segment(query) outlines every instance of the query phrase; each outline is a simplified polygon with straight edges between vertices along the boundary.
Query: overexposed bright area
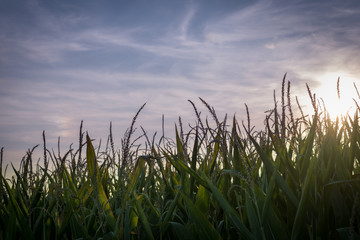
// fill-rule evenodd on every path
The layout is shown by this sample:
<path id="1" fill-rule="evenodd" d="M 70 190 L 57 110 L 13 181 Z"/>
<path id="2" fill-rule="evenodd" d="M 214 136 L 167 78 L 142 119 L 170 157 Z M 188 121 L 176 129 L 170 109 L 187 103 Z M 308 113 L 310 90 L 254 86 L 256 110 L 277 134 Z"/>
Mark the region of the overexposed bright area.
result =
<path id="1" fill-rule="evenodd" d="M 359 87 L 360 79 L 358 79 L 354 76 L 345 72 L 332 72 L 319 76 L 317 79 L 321 84 L 313 91 L 319 99 L 321 98 L 325 104 L 325 107 L 331 118 L 334 120 L 338 117 L 345 116 L 348 114 L 352 117 L 356 109 L 356 104 L 353 100 L 359 101 L 359 97 L 356 90 L 355 86 Z"/>

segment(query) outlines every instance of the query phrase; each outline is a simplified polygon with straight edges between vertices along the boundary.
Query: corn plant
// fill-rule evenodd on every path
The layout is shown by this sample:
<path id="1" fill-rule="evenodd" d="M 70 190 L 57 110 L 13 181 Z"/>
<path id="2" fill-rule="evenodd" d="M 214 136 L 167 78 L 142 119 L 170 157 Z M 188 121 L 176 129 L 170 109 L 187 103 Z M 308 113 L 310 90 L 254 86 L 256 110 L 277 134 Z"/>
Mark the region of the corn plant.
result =
<path id="1" fill-rule="evenodd" d="M 285 75 L 282 82 L 281 103 L 279 107 L 274 92 L 274 108 L 266 115 L 264 131 L 255 131 L 251 125 L 249 111 L 247 107 L 247 123 L 237 121 L 235 115 L 230 121 L 226 115 L 221 121 L 214 109 L 205 100 L 200 99 L 211 116 L 203 118 L 194 103 L 190 101 L 196 117 L 188 132 L 184 133 L 181 121 L 175 127 L 175 139 L 162 138 L 156 143 L 155 135 L 151 140 L 144 129 L 141 138 L 132 140 L 137 118 L 144 106 L 137 112 L 124 136 L 121 149 L 115 149 L 111 124 L 109 138 L 104 150 L 95 146 L 88 133 L 83 132 L 81 122 L 78 149 L 71 149 L 63 155 L 47 149 L 45 134 L 43 132 L 43 162 L 33 163 L 33 153 L 37 146 L 27 152 L 18 169 L 13 168 L 14 174 L 10 179 L 6 177 L 2 164 L 2 148 L 0 175 L 0 239 L 359 239 L 360 221 L 360 148 L 359 107 L 353 116 L 348 115 L 333 121 L 308 88 L 315 114 L 306 117 L 300 107 L 301 117 L 295 118 L 291 106 L 290 83 L 285 87 Z"/>

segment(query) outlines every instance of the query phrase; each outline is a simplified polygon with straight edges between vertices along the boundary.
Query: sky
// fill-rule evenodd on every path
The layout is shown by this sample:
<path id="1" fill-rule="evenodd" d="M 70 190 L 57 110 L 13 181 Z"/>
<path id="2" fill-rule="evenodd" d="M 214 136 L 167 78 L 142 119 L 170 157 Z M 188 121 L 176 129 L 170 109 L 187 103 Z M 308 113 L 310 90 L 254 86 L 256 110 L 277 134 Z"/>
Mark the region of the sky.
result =
<path id="1" fill-rule="evenodd" d="M 141 125 L 151 136 L 155 132 L 161 135 L 163 114 L 165 119 L 165 135 L 173 135 L 174 125 L 180 115 L 184 125 L 195 124 L 196 118 L 189 99 L 195 103 L 204 118 L 209 114 L 199 99 L 199 96 L 214 107 L 221 119 L 227 112 L 231 118 L 234 114 L 239 121 L 246 119 L 245 102 L 249 108 L 252 124 L 262 130 L 266 110 L 273 108 L 273 89 L 280 95 L 282 78 L 287 72 L 287 80 L 291 81 L 291 95 L 298 96 L 305 109 L 310 104 L 305 83 L 308 83 L 312 90 L 336 95 L 336 80 L 339 75 L 343 83 L 360 81 L 360 1 L 355 0 L 297 1 L 273 0 L 239 1 L 213 0 L 205 1 L 144 1 L 106 0 L 102 1 L 82 0 L 75 1 L 61 0 L 30 0 L 26 1 L 0 0 L 0 147 L 4 147 L 4 165 L 18 162 L 28 149 L 42 143 L 42 130 L 46 132 L 47 146 L 56 150 L 59 135 L 63 146 L 67 148 L 73 142 L 77 147 L 80 121 L 84 121 L 83 131 L 88 131 L 91 138 L 106 141 L 109 131 L 109 125 L 112 121 L 115 145 L 118 149 L 124 132 L 130 125 L 133 116 L 142 105 L 146 104 L 137 121 L 138 132 Z"/>

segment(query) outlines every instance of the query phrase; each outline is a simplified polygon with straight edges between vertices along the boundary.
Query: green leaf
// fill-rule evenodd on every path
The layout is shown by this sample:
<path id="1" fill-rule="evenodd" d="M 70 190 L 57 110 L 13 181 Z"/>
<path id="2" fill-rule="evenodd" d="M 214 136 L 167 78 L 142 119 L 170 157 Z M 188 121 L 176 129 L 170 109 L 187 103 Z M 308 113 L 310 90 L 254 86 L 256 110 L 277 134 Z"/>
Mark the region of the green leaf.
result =
<path id="1" fill-rule="evenodd" d="M 263 236 L 263 230 L 259 220 L 258 216 L 254 207 L 253 201 L 250 197 L 248 193 L 246 191 L 245 196 L 246 197 L 245 199 L 247 216 L 249 221 L 250 227 L 255 236 L 256 239 L 264 239 Z"/>
<path id="2" fill-rule="evenodd" d="M 171 239 L 184 240 L 184 239 L 189 240 L 195 239 L 190 233 L 189 229 L 188 229 L 183 225 L 177 222 L 169 222 L 169 223 L 171 227 L 172 235 L 171 234 Z"/>
<path id="3" fill-rule="evenodd" d="M 115 230 L 116 225 L 116 221 L 112 211 L 107 197 L 104 191 L 101 179 L 101 177 L 99 169 L 97 163 L 94 149 L 90 138 L 88 134 L 87 137 L 87 164 L 89 173 L 96 191 L 94 191 L 99 202 L 104 211 L 107 223 L 108 223 L 113 230 Z"/>
<path id="4" fill-rule="evenodd" d="M 211 239 L 221 239 L 221 237 L 214 227 L 208 220 L 200 210 L 196 206 L 191 200 L 190 198 L 186 196 L 187 195 L 182 192 L 181 192 L 186 206 L 188 209 L 188 213 L 191 220 L 199 234 L 197 238 L 206 240 Z"/>
<path id="5" fill-rule="evenodd" d="M 2 180 L 5 186 L 5 188 L 9 196 L 10 201 L 12 205 L 12 207 L 18 220 L 20 224 L 20 229 L 21 227 L 22 231 L 20 234 L 25 238 L 30 239 L 35 239 L 34 235 L 33 234 L 27 221 L 28 217 L 28 215 L 24 215 L 21 211 L 19 206 L 15 199 L 13 192 L 10 187 L 7 181 L 3 178 L 2 174 L 0 177 L 4 179 Z"/>
<path id="6" fill-rule="evenodd" d="M 193 149 L 191 164 L 191 168 L 195 173 L 196 171 L 196 166 L 198 155 L 198 130 L 196 127 L 196 132 L 194 144 Z M 194 182 L 194 178 L 195 177 L 191 176 L 190 181 L 190 189 L 189 189 L 191 196 L 193 192 L 195 192 Z"/>
<path id="7" fill-rule="evenodd" d="M 202 185 L 200 185 L 197 192 L 196 196 L 196 200 L 195 204 L 206 217 L 208 213 L 210 209 L 209 209 L 210 195 L 209 191 Z"/>
<path id="8" fill-rule="evenodd" d="M 296 214 L 293 227 L 292 230 L 291 239 L 294 240 L 298 239 L 302 236 L 304 229 L 305 224 L 306 226 L 305 218 L 307 211 L 309 207 L 308 205 L 309 203 L 309 198 L 311 187 L 313 181 L 312 181 L 314 174 L 314 170 L 315 160 L 314 158 L 311 162 L 310 160 L 310 164 L 306 177 L 304 187 L 303 187 L 299 205 Z"/>
<path id="9" fill-rule="evenodd" d="M 275 174 L 276 181 L 280 188 L 284 191 L 286 195 L 294 206 L 297 207 L 299 203 L 298 200 L 290 188 L 288 187 L 286 183 L 273 164 L 274 163 L 270 160 L 268 156 L 252 136 L 248 136 L 254 145 L 258 153 L 266 168 L 270 173 L 271 174 Z"/>
<path id="10" fill-rule="evenodd" d="M 346 227 L 342 228 L 339 228 L 335 230 L 339 233 L 340 237 L 341 240 L 356 239 L 360 239 L 360 235 L 354 231 L 353 230 L 351 227 Z"/>
<path id="11" fill-rule="evenodd" d="M 143 196 L 137 196 L 137 195 L 134 191 L 133 195 L 135 199 L 135 202 L 136 208 L 139 214 L 140 221 L 141 221 L 143 226 L 145 230 L 146 235 L 148 239 L 155 239 L 152 233 L 150 225 L 142 207 L 141 206 L 141 201 Z"/>
<path id="12" fill-rule="evenodd" d="M 187 173 L 196 180 L 202 185 L 205 187 L 207 187 L 207 186 L 206 182 L 202 179 L 198 173 L 191 168 L 186 165 L 183 161 L 179 160 L 175 160 L 167 154 L 166 154 L 164 150 L 164 154 L 174 167 L 180 171 L 184 171 Z"/>
<path id="13" fill-rule="evenodd" d="M 255 237 L 254 236 L 242 222 L 239 215 L 238 214 L 235 210 L 227 201 L 223 196 L 219 189 L 215 186 L 213 184 L 203 173 L 203 177 L 208 185 L 216 201 L 217 201 L 224 211 L 237 230 L 240 235 L 244 238 L 250 240 L 255 239 Z"/>

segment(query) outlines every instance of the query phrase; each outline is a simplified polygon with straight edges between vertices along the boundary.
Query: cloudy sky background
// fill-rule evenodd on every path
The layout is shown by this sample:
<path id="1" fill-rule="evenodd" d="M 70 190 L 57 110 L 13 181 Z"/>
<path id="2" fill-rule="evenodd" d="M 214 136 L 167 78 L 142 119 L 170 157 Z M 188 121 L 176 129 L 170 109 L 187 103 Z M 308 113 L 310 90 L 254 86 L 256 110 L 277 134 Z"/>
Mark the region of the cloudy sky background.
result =
<path id="1" fill-rule="evenodd" d="M 57 138 L 61 135 L 61 144 L 67 148 L 72 141 L 77 146 L 80 121 L 84 119 L 84 128 L 93 138 L 106 140 L 111 120 L 117 148 L 134 114 L 143 103 L 148 102 L 137 123 L 137 127 L 142 126 L 152 135 L 155 131 L 161 132 L 161 117 L 165 115 L 166 135 L 173 134 L 175 122 L 180 115 L 185 123 L 195 123 L 195 117 L 192 107 L 187 100 L 193 100 L 205 118 L 208 113 L 197 97 L 205 99 L 223 117 L 226 112 L 231 116 L 236 113 L 238 120 L 246 119 L 244 103 L 248 104 L 253 124 L 263 129 L 264 112 L 273 106 L 273 90 L 281 91 L 281 80 L 286 71 L 291 82 L 293 96 L 297 95 L 304 107 L 309 104 L 305 82 L 314 90 L 330 84 L 336 98 L 336 77 L 341 74 L 343 81 L 360 79 L 360 27 L 360 1 L 264 1 L 135 1 L 20 1 L 0 0 L 0 147 L 4 147 L 5 164 L 18 161 L 27 149 L 42 143 L 42 130 L 46 131 L 48 147 L 56 149 Z"/>

